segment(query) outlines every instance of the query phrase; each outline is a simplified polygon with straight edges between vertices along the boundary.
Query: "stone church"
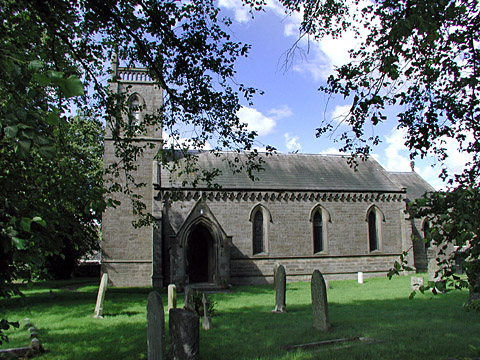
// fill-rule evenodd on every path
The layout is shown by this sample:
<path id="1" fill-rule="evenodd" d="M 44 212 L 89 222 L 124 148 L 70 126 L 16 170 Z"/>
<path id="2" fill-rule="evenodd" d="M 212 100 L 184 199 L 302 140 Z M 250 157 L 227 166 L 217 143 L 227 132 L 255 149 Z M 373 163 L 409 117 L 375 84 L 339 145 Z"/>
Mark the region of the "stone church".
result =
<path id="1" fill-rule="evenodd" d="M 234 174 L 225 160 L 236 155 L 228 152 L 215 156 L 208 152 L 197 152 L 198 164 L 204 169 L 219 168 L 221 173 L 215 181 L 222 189 L 212 189 L 201 184 L 194 188 L 182 186 L 183 177 L 173 176 L 153 159 L 162 144 L 162 131 L 151 129 L 136 141 L 156 144 L 156 148 L 148 149 L 138 161 L 139 168 L 135 174 L 136 179 L 147 184 L 141 193 L 149 211 L 155 216 L 156 226 L 137 228 L 132 227 L 133 216 L 129 201 L 120 196 L 121 205 L 104 212 L 102 224 L 102 272 L 107 272 L 112 286 L 163 286 L 174 283 L 180 286 L 196 283 L 207 283 L 222 286 L 230 284 L 259 284 L 272 282 L 274 263 L 284 264 L 289 282 L 310 279 L 314 270 L 319 269 L 327 279 L 353 278 L 360 270 L 367 276 L 383 276 L 403 251 L 408 251 L 409 264 L 424 272 L 427 266 L 426 247 L 422 240 L 422 230 L 428 225 L 419 220 L 410 221 L 404 211 L 408 202 L 434 189 L 415 172 L 389 173 L 373 158 L 361 163 L 356 172 L 351 168 L 343 156 L 333 155 L 280 154 L 265 157 L 264 170 L 257 173 L 258 181 L 251 181 L 245 173 Z M 151 81 L 144 69 L 121 68 L 114 63 L 112 89 L 118 93 L 126 92 L 133 109 L 143 108 L 140 113 L 134 114 L 136 118 L 159 109 L 162 103 L 162 90 Z M 108 125 L 105 140 L 105 167 L 115 160 L 113 142 Z M 178 190 L 174 200 L 170 195 L 172 190 Z M 412 240 L 412 233 L 418 240 Z"/>

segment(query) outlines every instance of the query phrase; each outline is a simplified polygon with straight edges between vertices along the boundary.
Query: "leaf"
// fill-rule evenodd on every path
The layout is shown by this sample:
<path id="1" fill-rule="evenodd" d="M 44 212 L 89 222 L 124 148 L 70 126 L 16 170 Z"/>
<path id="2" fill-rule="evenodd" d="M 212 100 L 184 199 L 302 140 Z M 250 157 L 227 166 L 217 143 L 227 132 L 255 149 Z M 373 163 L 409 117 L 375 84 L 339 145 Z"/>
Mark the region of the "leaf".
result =
<path id="1" fill-rule="evenodd" d="M 22 130 L 20 134 L 22 135 L 20 136 L 31 140 L 34 139 L 35 135 L 35 133 L 33 129 L 29 128 L 28 129 Z"/>
<path id="2" fill-rule="evenodd" d="M 49 160 L 53 158 L 55 154 L 55 147 L 53 146 L 41 146 L 38 150 L 39 153 L 41 157 L 47 160 Z"/>
<path id="3" fill-rule="evenodd" d="M 54 126 L 57 126 L 60 122 L 60 118 L 58 114 L 59 113 L 54 112 L 50 112 L 47 116 L 47 121 L 46 119 L 47 124 Z"/>
<path id="4" fill-rule="evenodd" d="M 21 228 L 24 230 L 22 231 L 30 232 L 31 230 L 31 224 L 32 220 L 28 218 L 22 218 L 22 220 L 20 222 Z"/>
<path id="5" fill-rule="evenodd" d="M 51 70 L 50 70 L 48 71 L 47 72 L 47 76 L 52 80 L 55 82 L 61 80 L 63 80 L 63 72 Z"/>
<path id="6" fill-rule="evenodd" d="M 28 240 L 23 239 L 16 237 L 12 237 L 12 241 L 16 248 L 20 250 L 22 250 L 26 249 L 26 246 L 28 242 Z"/>
<path id="7" fill-rule="evenodd" d="M 40 86 L 44 86 L 48 85 L 51 81 L 51 79 L 47 76 L 43 74 L 38 73 L 34 73 L 32 79 L 37 82 Z"/>
<path id="8" fill-rule="evenodd" d="M 84 95 L 84 90 L 82 82 L 81 82 L 77 76 L 73 75 L 71 75 L 66 79 L 62 79 L 56 82 L 62 92 L 67 98 Z"/>
<path id="9" fill-rule="evenodd" d="M 31 140 L 19 140 L 18 143 L 18 152 L 23 155 L 25 155 L 30 151 L 31 145 L 32 144 Z"/>
<path id="10" fill-rule="evenodd" d="M 34 60 L 29 63 L 28 68 L 32 70 L 37 71 L 44 67 L 44 63 L 42 61 L 38 60 Z"/>
<path id="11" fill-rule="evenodd" d="M 42 217 L 37 216 L 33 218 L 32 217 L 32 222 L 34 222 L 38 224 L 43 227 L 46 227 L 46 221 L 41 218 Z"/>
<path id="12" fill-rule="evenodd" d="M 7 126 L 4 130 L 5 132 L 5 136 L 10 139 L 14 139 L 16 136 L 18 131 L 18 127 L 15 125 L 11 125 L 13 126 Z"/>

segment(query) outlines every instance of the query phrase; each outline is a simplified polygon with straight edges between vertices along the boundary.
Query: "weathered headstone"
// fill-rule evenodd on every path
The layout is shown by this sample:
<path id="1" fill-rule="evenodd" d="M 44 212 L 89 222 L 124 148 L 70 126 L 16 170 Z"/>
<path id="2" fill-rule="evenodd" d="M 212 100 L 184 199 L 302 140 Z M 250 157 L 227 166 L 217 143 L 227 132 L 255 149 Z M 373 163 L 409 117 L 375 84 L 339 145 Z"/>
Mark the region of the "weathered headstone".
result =
<path id="1" fill-rule="evenodd" d="M 175 308 L 177 307 L 176 300 L 177 295 L 176 290 L 176 285 L 172 284 L 168 285 L 168 311 L 170 311 L 170 309 Z"/>
<path id="2" fill-rule="evenodd" d="M 319 270 L 314 270 L 311 281 L 312 309 L 313 307 L 313 327 L 321 331 L 326 331 L 330 328 L 328 311 L 328 307 L 326 289 L 326 285 L 323 276 Z"/>
<path id="3" fill-rule="evenodd" d="M 416 277 L 412 276 L 411 279 L 411 288 L 413 291 L 417 291 L 421 288 L 420 287 L 424 285 L 424 278 L 422 277 Z"/>
<path id="4" fill-rule="evenodd" d="M 164 359 L 165 347 L 165 335 L 164 312 L 163 304 L 161 299 L 161 295 L 157 291 L 153 291 L 148 295 L 147 302 L 147 336 L 148 358 L 150 360 L 160 360 Z"/>
<path id="5" fill-rule="evenodd" d="M 172 360 L 195 360 L 200 359 L 199 342 L 199 317 L 196 313 L 183 309 L 171 309 L 169 313 L 169 326 L 170 336 L 169 359 Z"/>
<path id="6" fill-rule="evenodd" d="M 190 287 L 192 286 L 185 286 L 184 291 L 184 309 L 188 310 L 192 312 L 195 312 L 195 306 L 193 296 L 194 298 L 194 290 Z"/>
<path id="7" fill-rule="evenodd" d="M 272 312 L 281 313 L 286 312 L 286 274 L 285 269 L 283 265 L 279 265 L 275 275 L 275 281 L 276 303 L 275 308 Z"/>
<path id="8" fill-rule="evenodd" d="M 108 284 L 108 274 L 104 273 L 101 280 L 97 297 L 96 305 L 93 318 L 102 318 L 103 311 L 103 307 L 105 295 Z"/>
<path id="9" fill-rule="evenodd" d="M 212 323 L 211 318 L 209 312 L 209 307 L 210 303 L 208 298 L 206 294 L 204 292 L 202 295 L 203 313 L 204 313 L 202 319 L 202 328 L 207 331 L 211 329 L 212 327 Z"/>
<path id="10" fill-rule="evenodd" d="M 273 284 L 275 288 L 275 283 L 276 275 L 278 268 L 281 265 L 277 262 L 274 263 L 273 272 Z"/>

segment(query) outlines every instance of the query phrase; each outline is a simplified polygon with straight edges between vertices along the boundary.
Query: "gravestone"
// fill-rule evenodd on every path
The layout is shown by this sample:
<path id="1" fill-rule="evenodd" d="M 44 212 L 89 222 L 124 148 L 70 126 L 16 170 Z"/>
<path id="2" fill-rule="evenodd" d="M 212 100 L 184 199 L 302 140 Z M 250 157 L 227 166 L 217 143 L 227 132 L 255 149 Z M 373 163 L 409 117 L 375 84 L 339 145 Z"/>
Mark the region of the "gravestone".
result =
<path id="1" fill-rule="evenodd" d="M 275 283 L 276 275 L 278 268 L 281 265 L 277 262 L 274 263 L 273 272 L 273 284 L 275 288 Z"/>
<path id="2" fill-rule="evenodd" d="M 148 358 L 150 360 L 160 360 L 164 359 L 165 347 L 165 335 L 164 312 L 163 304 L 162 302 L 160 293 L 156 291 L 152 291 L 148 296 L 147 301 L 147 336 Z"/>
<path id="3" fill-rule="evenodd" d="M 326 289 L 326 285 L 323 276 L 319 270 L 314 270 L 311 281 L 312 309 L 313 307 L 313 327 L 318 330 L 322 331 L 326 331 L 330 328 L 328 311 L 328 307 Z"/>
<path id="4" fill-rule="evenodd" d="M 412 291 L 417 291 L 421 288 L 420 287 L 424 285 L 424 278 L 422 277 L 416 277 L 412 276 L 411 279 L 411 287 Z"/>
<path id="5" fill-rule="evenodd" d="M 202 325 L 203 329 L 208 331 L 212 328 L 212 324 L 211 319 L 209 312 L 209 307 L 210 303 L 208 298 L 206 294 L 204 292 L 202 295 L 203 310 Z"/>
<path id="6" fill-rule="evenodd" d="M 176 292 L 176 285 L 172 284 L 168 285 L 168 311 L 170 311 L 170 309 L 175 308 L 177 307 L 176 302 L 177 293 Z"/>
<path id="7" fill-rule="evenodd" d="M 199 316 L 193 312 L 183 309 L 171 309 L 169 313 L 169 323 L 170 339 L 169 360 L 196 360 L 200 359 L 199 342 Z"/>
<path id="8" fill-rule="evenodd" d="M 278 313 L 282 313 L 286 312 L 286 274 L 285 269 L 283 265 L 279 265 L 275 275 L 275 282 L 276 302 L 275 309 L 272 311 Z"/>
<path id="9" fill-rule="evenodd" d="M 357 275 L 357 281 L 359 284 L 363 284 L 364 282 L 364 276 L 363 272 L 358 272 Z"/>
<path id="10" fill-rule="evenodd" d="M 192 312 L 196 312 L 195 307 L 193 296 L 194 298 L 194 290 L 190 287 L 192 286 L 185 286 L 184 295 L 184 309 L 188 310 Z"/>
<path id="11" fill-rule="evenodd" d="M 103 311 L 103 307 L 105 295 L 108 284 L 108 274 L 104 273 L 101 280 L 97 297 L 96 305 L 93 318 L 102 318 Z"/>

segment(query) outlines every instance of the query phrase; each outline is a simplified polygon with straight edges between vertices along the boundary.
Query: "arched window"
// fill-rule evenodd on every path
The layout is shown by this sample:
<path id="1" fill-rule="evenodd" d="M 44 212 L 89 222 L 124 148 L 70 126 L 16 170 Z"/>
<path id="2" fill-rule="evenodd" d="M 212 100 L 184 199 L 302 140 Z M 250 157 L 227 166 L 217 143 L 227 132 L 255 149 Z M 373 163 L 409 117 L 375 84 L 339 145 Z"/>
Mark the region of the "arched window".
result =
<path id="1" fill-rule="evenodd" d="M 321 212 L 321 208 L 315 212 L 313 219 L 313 237 L 314 253 L 318 253 L 324 250 L 323 241 L 323 221 Z"/>
<path id="2" fill-rule="evenodd" d="M 266 207 L 259 203 L 250 210 L 249 220 L 252 224 L 252 255 L 264 254 L 268 254 L 268 242 L 269 224 L 272 223 L 272 217 L 270 211 Z"/>
<path id="3" fill-rule="evenodd" d="M 379 245 L 378 236 L 377 221 L 377 217 L 374 209 L 373 209 L 369 212 L 368 219 L 368 227 L 369 247 L 369 251 L 371 252 L 377 250 L 378 250 Z"/>
<path id="4" fill-rule="evenodd" d="M 258 254 L 264 252 L 264 240 L 265 236 L 264 231 L 264 222 L 263 215 L 261 209 L 260 209 L 258 210 L 257 210 L 254 216 L 253 225 L 253 255 Z"/>
<path id="5" fill-rule="evenodd" d="M 367 222 L 368 240 L 368 247 L 370 252 L 377 251 L 382 251 L 382 246 L 383 242 L 382 235 L 382 223 L 385 222 L 385 217 L 381 210 L 376 206 L 372 204 L 366 211 L 366 216 L 365 221 Z"/>
<path id="6" fill-rule="evenodd" d="M 143 100 L 139 95 L 135 93 L 130 97 L 128 102 L 129 118 L 129 125 L 132 127 L 136 127 L 139 123 L 141 119 L 141 114 L 142 108 L 144 104 Z"/>
<path id="7" fill-rule="evenodd" d="M 329 213 L 322 205 L 318 204 L 310 211 L 310 215 L 309 219 L 312 224 L 313 248 L 313 254 L 323 253 L 322 254 L 328 253 L 328 224 L 332 221 Z"/>

